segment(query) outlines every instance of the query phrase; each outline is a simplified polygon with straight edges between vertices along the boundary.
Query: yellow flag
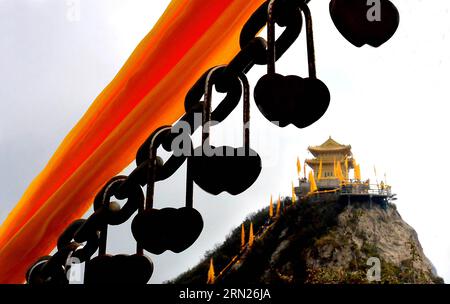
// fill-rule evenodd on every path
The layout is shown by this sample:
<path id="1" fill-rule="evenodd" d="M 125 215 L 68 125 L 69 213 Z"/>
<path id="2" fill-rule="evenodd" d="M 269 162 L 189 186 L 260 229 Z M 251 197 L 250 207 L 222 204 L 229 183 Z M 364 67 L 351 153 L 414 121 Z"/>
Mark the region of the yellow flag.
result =
<path id="1" fill-rule="evenodd" d="M 281 204 L 280 195 L 277 202 L 276 215 L 278 217 L 280 216 L 280 212 Z"/>
<path id="2" fill-rule="evenodd" d="M 295 191 L 294 183 L 292 181 L 292 204 L 296 204 L 295 203 L 297 200 L 296 196 Z"/>
<path id="3" fill-rule="evenodd" d="M 333 176 L 336 177 L 337 177 L 337 172 L 336 159 L 334 159 L 333 168 Z"/>
<path id="4" fill-rule="evenodd" d="M 252 246 L 254 242 L 253 224 L 252 221 L 250 225 L 249 236 L 249 241 L 248 246 L 251 247 L 252 247 Z"/>
<path id="5" fill-rule="evenodd" d="M 215 282 L 215 274 L 213 262 L 213 258 L 211 258 L 210 261 L 210 265 L 209 269 L 208 274 L 207 284 L 214 284 Z"/>
<path id="6" fill-rule="evenodd" d="M 317 186 L 315 181 L 313 172 L 311 171 L 309 174 L 310 190 L 311 193 L 317 191 Z"/>
<path id="7" fill-rule="evenodd" d="M 336 165 L 336 172 L 337 178 L 341 181 L 345 180 L 344 179 L 343 173 L 342 172 L 342 168 L 340 162 L 337 162 Z"/>
<path id="8" fill-rule="evenodd" d="M 273 217 L 273 205 L 272 194 L 270 198 L 269 212 L 269 216 L 270 218 Z"/>
<path id="9" fill-rule="evenodd" d="M 322 177 L 322 159 L 320 159 L 319 167 L 318 172 L 318 179 L 319 181 Z"/>
<path id="10" fill-rule="evenodd" d="M 301 169 L 301 163 L 298 157 L 297 158 L 297 169 L 298 177 L 300 177 Z"/>
<path id="11" fill-rule="evenodd" d="M 245 230 L 244 225 L 242 222 L 241 229 L 241 248 L 245 247 Z"/>
<path id="12" fill-rule="evenodd" d="M 360 181 L 361 179 L 360 165 L 358 163 L 356 166 L 355 164 L 354 171 L 354 179 Z"/>
<path id="13" fill-rule="evenodd" d="M 345 176 L 343 177 L 348 177 L 348 173 L 349 167 L 348 162 L 348 158 L 345 158 Z"/>

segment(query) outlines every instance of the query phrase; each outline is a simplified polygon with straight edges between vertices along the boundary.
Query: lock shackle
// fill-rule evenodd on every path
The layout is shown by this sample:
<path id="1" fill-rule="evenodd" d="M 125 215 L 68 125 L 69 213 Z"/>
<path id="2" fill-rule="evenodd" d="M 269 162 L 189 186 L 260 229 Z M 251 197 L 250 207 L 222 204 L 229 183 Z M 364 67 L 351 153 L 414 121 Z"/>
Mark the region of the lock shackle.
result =
<path id="1" fill-rule="evenodd" d="M 275 49 L 275 30 L 274 9 L 274 5 L 277 0 L 270 0 L 268 7 L 267 34 L 267 74 L 276 74 L 275 67 L 276 56 Z M 307 43 L 308 65 L 309 77 L 316 79 L 315 51 L 313 33 L 312 18 L 310 10 L 308 6 L 305 2 L 300 2 L 298 5 L 304 16 L 306 21 L 306 39 Z"/>
<path id="2" fill-rule="evenodd" d="M 99 241 L 98 256 L 105 255 L 106 253 L 107 242 L 108 224 L 103 224 L 99 230 Z"/>
<path id="3" fill-rule="evenodd" d="M 172 126 L 165 126 L 159 128 L 154 132 L 150 135 L 150 140 L 147 169 L 147 187 L 145 203 L 138 208 L 138 212 L 142 212 L 146 209 L 150 209 L 153 208 L 154 193 L 154 189 L 156 177 L 156 171 L 157 151 L 158 147 L 162 144 L 164 140 L 171 132 Z"/>
<path id="4" fill-rule="evenodd" d="M 106 255 L 107 240 L 108 228 L 108 223 L 102 223 L 100 228 L 99 231 L 99 241 L 98 256 L 101 256 Z M 109 193 L 115 184 L 119 182 L 121 183 L 123 182 L 125 178 L 121 177 L 116 177 L 113 181 L 107 184 L 103 193 L 101 201 L 101 206 L 95 206 L 94 204 L 94 207 L 100 207 L 107 208 L 109 205 Z"/>
<path id="5" fill-rule="evenodd" d="M 192 169 L 192 156 L 191 156 L 187 158 L 186 177 L 186 188 L 185 207 L 188 208 L 193 208 L 193 196 L 194 182 L 192 174 L 193 170 Z M 191 146 L 191 151 L 193 151 L 192 147 L 192 143 Z"/>
<path id="6" fill-rule="evenodd" d="M 142 204 L 138 205 L 138 214 L 144 213 L 144 210 L 153 208 L 154 194 L 154 190 L 156 178 L 157 156 L 157 151 L 158 147 L 162 145 L 167 137 L 171 133 L 172 127 L 170 126 L 162 126 L 157 129 L 151 134 L 147 140 L 149 143 L 148 157 L 147 170 L 147 182 L 146 197 Z M 138 241 L 136 247 L 136 255 L 144 255 L 144 248 Z"/>
<path id="7" fill-rule="evenodd" d="M 218 66 L 211 69 L 206 77 L 204 98 L 205 102 L 203 107 L 202 124 L 203 122 L 202 137 L 202 144 L 210 145 L 210 128 L 212 123 L 211 120 L 212 95 L 212 91 L 214 83 L 214 78 L 215 74 L 218 70 L 223 68 L 223 66 Z M 248 79 L 245 74 L 241 72 L 237 76 L 241 83 L 243 90 L 243 145 L 245 148 L 245 152 L 248 153 L 250 149 L 250 130 L 249 126 L 250 120 L 250 87 Z"/>
<path id="8" fill-rule="evenodd" d="M 247 77 L 244 73 L 240 73 L 238 76 L 241 82 L 243 89 L 243 143 L 245 150 L 245 154 L 249 156 L 250 148 L 250 87 L 249 82 Z"/>
<path id="9" fill-rule="evenodd" d="M 315 50 L 314 41 L 313 28 L 311 12 L 307 4 L 303 3 L 302 2 L 299 6 L 301 11 L 302 11 L 306 21 L 306 33 L 307 49 L 308 61 L 309 77 L 312 78 L 316 79 L 317 77 L 315 58 Z"/>
<path id="10" fill-rule="evenodd" d="M 216 72 L 225 67 L 225 65 L 219 65 L 209 70 L 208 74 L 207 74 L 205 83 L 204 92 L 204 102 L 202 114 L 202 145 L 209 145 L 210 139 L 210 127 L 212 123 L 211 118 L 212 96 L 212 92 L 214 83 L 213 78 Z"/>
<path id="11" fill-rule="evenodd" d="M 268 5 L 267 12 L 267 74 L 274 74 L 276 73 L 275 68 L 276 54 L 275 49 L 275 29 L 274 12 L 274 5 L 276 0 L 270 0 Z"/>

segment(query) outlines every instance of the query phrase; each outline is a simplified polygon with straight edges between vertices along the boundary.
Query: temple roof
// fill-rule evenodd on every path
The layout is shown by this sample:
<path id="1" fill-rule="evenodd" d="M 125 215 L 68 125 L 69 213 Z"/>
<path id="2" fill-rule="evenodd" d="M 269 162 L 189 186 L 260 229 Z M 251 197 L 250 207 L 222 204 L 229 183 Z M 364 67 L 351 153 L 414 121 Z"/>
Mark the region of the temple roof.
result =
<path id="1" fill-rule="evenodd" d="M 350 149 L 351 151 L 351 145 L 343 145 L 337 142 L 333 139 L 332 140 L 331 135 L 324 143 L 318 146 L 309 146 L 308 149 L 315 157 L 318 154 L 329 152 L 345 152 L 349 154 L 351 154 Z"/>

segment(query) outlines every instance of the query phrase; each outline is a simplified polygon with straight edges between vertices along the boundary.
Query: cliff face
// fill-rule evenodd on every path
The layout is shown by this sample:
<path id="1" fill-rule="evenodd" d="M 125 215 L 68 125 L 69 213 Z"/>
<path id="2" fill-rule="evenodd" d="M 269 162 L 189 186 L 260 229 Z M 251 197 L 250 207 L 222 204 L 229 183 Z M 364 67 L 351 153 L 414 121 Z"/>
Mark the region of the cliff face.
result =
<path id="1" fill-rule="evenodd" d="M 380 280 L 384 282 L 397 283 L 432 283 L 438 281 L 432 265 L 424 254 L 416 233 L 401 217 L 393 205 L 387 205 L 384 209 L 380 205 L 374 204 L 371 208 L 364 203 L 362 204 L 352 204 L 346 207 L 339 213 L 336 224 L 323 234 L 315 238 L 315 241 L 302 252 L 308 275 L 305 282 L 318 283 L 348 282 L 363 283 L 368 282 L 367 272 L 373 265 L 369 259 L 374 258 L 380 260 Z M 280 243 L 279 247 L 271 258 L 275 261 L 279 257 L 282 250 L 296 250 L 289 246 L 289 238 Z M 283 271 L 277 271 L 283 276 Z"/>
<path id="2" fill-rule="evenodd" d="M 403 221 L 393 204 L 380 204 L 364 202 L 355 202 L 323 201 L 321 202 L 299 202 L 295 205 L 287 208 L 283 214 L 270 226 L 264 222 L 267 217 L 267 210 L 262 210 L 250 218 L 255 226 L 265 230 L 264 235 L 255 237 L 255 242 L 251 249 L 242 252 L 239 256 L 239 262 L 234 264 L 218 278 L 217 283 L 277 283 L 281 284 L 310 283 L 368 283 L 372 282 L 389 283 L 442 283 L 442 279 L 437 276 L 431 263 L 424 254 L 416 233 L 413 228 Z M 177 283 L 204 283 L 208 269 L 208 262 L 210 257 L 214 258 L 217 275 L 240 249 L 240 229 L 235 229 L 224 243 L 213 251 L 206 254 L 205 260 L 173 281 Z M 366 276 L 369 270 L 370 277 Z"/>

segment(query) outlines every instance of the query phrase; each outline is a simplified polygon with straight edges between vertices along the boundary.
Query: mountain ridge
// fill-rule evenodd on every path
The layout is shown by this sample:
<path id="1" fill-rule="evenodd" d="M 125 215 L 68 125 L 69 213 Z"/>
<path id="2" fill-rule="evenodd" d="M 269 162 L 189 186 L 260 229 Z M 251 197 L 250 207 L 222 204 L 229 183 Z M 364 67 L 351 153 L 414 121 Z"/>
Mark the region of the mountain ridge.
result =
<path id="1" fill-rule="evenodd" d="M 257 284 L 352 283 L 362 284 L 371 283 L 444 283 L 437 274 L 432 264 L 424 254 L 415 230 L 402 219 L 394 203 L 346 202 L 338 199 L 328 199 L 318 200 L 302 199 L 292 205 L 290 197 L 282 201 L 281 214 L 277 217 L 269 218 L 269 207 L 264 208 L 248 217 L 242 224 L 247 228 L 252 222 L 256 231 L 264 231 L 264 235 L 255 234 L 255 241 L 251 247 L 241 251 L 241 226 L 235 228 L 221 245 L 206 253 L 204 259 L 198 264 L 167 283 L 188 284 L 205 284 L 211 258 L 213 259 L 217 277 L 216 284 L 227 283 Z M 372 270 L 373 262 L 378 263 L 379 278 L 369 278 L 368 273 Z M 228 265 L 226 271 L 219 274 Z M 233 265 L 229 265 L 234 258 Z"/>

